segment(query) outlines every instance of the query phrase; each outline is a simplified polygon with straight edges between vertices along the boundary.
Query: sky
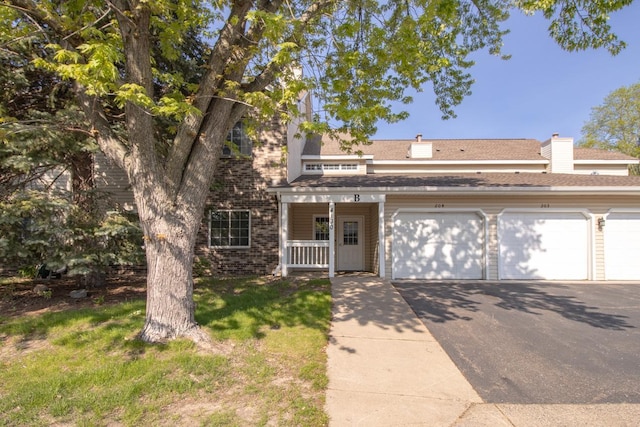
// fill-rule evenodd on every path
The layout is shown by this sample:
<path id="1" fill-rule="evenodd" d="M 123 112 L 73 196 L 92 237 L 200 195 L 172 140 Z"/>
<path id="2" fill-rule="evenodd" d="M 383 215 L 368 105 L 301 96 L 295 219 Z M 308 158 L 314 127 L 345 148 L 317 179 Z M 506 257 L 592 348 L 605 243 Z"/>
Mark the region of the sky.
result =
<path id="1" fill-rule="evenodd" d="M 503 53 L 513 55 L 507 62 L 485 52 L 473 56 L 477 64 L 469 70 L 475 80 L 471 93 L 455 110 L 457 118 L 442 120 L 441 113 L 434 103 L 434 96 L 430 87 L 426 86 L 423 92 L 415 94 L 413 104 L 404 107 L 411 113 L 409 119 L 392 125 L 380 123 L 373 139 L 412 139 L 419 133 L 425 138 L 532 138 L 542 141 L 549 139 L 554 132 L 563 137 L 573 137 L 576 142 L 582 137 L 581 130 L 591 113 L 592 108 L 603 104 L 605 97 L 616 89 L 640 82 L 640 1 L 635 1 L 632 5 L 612 15 L 610 22 L 614 32 L 627 43 L 627 47 L 615 57 L 603 49 L 578 52 L 563 52 L 547 33 L 548 22 L 540 15 L 530 17 L 515 11 L 505 24 L 512 32 L 505 37 Z"/>

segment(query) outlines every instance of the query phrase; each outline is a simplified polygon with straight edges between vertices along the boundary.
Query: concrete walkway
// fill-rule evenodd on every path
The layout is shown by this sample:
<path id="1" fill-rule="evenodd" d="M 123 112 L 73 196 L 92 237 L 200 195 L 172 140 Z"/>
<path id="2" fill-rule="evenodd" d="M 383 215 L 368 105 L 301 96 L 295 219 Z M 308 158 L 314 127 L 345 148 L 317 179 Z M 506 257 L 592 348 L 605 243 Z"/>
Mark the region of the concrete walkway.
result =
<path id="1" fill-rule="evenodd" d="M 640 405 L 531 405 L 485 404 L 431 334 L 389 282 L 368 274 L 340 276 L 332 279 L 333 315 L 328 351 L 328 368 L 329 384 L 327 392 L 326 407 L 332 427 L 353 426 L 517 426 L 640 426 Z"/>

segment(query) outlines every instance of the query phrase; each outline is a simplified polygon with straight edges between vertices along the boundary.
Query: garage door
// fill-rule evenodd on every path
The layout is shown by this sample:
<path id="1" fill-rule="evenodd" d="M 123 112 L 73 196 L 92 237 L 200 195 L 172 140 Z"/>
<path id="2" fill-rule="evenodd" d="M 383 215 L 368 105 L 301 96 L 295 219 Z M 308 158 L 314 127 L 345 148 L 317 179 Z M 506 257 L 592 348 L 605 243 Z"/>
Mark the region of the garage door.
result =
<path id="1" fill-rule="evenodd" d="M 611 212 L 606 218 L 605 224 L 603 228 L 604 234 L 604 242 L 605 276 L 606 280 L 640 280 L 640 213 Z"/>
<path id="2" fill-rule="evenodd" d="M 392 253 L 394 278 L 459 279 L 483 279 L 484 239 L 484 218 L 476 212 L 450 212 L 446 213 L 410 212 L 399 212 L 394 218 Z"/>
<path id="3" fill-rule="evenodd" d="M 499 279 L 535 279 L 558 280 L 584 280 L 588 279 L 589 257 L 589 222 L 587 217 L 579 212 L 503 212 L 498 218 L 499 260 Z"/>

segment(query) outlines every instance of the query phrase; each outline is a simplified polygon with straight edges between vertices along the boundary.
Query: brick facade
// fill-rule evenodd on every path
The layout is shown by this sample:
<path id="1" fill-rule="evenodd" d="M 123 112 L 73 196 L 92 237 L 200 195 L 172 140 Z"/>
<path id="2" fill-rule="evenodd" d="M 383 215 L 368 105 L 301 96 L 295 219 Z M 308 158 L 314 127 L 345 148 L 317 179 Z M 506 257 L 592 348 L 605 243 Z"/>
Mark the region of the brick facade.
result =
<path id="1" fill-rule="evenodd" d="M 261 132 L 258 141 L 253 143 L 253 154 L 251 158 L 221 158 L 212 185 L 203 221 L 196 245 L 196 255 L 209 274 L 217 276 L 238 276 L 271 274 L 279 262 L 278 257 L 278 204 L 274 195 L 266 192 L 267 187 L 286 179 L 286 161 L 284 155 L 286 143 L 286 126 L 273 122 L 270 130 Z M 209 225 L 210 211 L 219 209 L 249 209 L 251 217 L 250 248 L 221 248 L 209 247 Z"/>

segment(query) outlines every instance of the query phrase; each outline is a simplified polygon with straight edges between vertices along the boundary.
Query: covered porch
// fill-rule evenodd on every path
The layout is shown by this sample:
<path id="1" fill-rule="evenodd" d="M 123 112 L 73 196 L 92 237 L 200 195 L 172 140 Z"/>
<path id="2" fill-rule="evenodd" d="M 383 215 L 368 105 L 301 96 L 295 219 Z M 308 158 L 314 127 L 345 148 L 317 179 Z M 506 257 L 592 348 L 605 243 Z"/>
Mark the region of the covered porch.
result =
<path id="1" fill-rule="evenodd" d="M 293 270 L 315 270 L 326 271 L 329 277 L 334 277 L 337 271 L 370 271 L 381 277 L 385 277 L 385 259 L 384 194 L 356 193 L 354 194 L 279 194 L 280 264 L 281 273 L 284 278 Z"/>

